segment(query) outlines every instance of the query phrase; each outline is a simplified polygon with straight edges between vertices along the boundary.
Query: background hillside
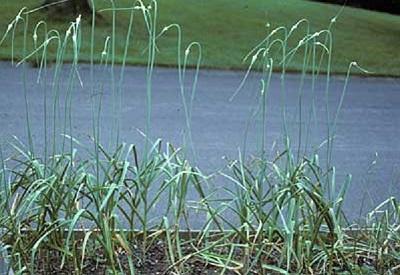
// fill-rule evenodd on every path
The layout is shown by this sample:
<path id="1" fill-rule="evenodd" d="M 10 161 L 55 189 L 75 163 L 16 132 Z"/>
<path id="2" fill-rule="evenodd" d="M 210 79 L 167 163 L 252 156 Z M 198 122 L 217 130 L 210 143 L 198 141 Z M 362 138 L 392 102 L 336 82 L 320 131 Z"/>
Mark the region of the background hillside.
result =
<path id="1" fill-rule="evenodd" d="M 283 1 L 267 0 L 263 1 L 255 0 L 172 0 L 164 1 L 160 0 L 159 5 L 159 27 L 160 31 L 165 25 L 176 22 L 182 26 L 185 46 L 191 41 L 199 41 L 203 47 L 203 67 L 227 69 L 243 69 L 248 65 L 241 62 L 246 53 L 274 28 L 281 25 L 289 27 L 304 17 L 309 20 L 313 31 L 328 28 L 331 19 L 340 11 L 340 6 L 302 0 L 287 0 Z M 334 35 L 333 72 L 344 73 L 351 61 L 357 61 L 361 66 L 379 75 L 400 76 L 400 16 L 346 7 L 340 15 L 332 30 Z M 136 27 L 133 34 L 133 45 L 129 53 L 128 63 L 133 64 L 146 64 L 146 33 L 142 17 L 138 12 L 135 18 Z M 15 0 L 13 1 L 2 1 L 0 12 L 0 26 L 4 32 L 9 22 L 13 19 L 21 7 L 35 8 L 41 3 L 37 0 Z M 159 53 L 156 64 L 167 66 L 176 65 L 176 37 L 174 32 L 170 32 L 158 41 Z M 100 12 L 103 18 L 98 22 L 96 33 L 96 58 L 99 59 L 106 37 L 112 33 L 110 11 Z M 129 19 L 129 11 L 117 11 L 116 30 L 117 53 L 121 56 Z M 23 31 L 21 23 L 15 33 L 14 46 L 14 53 L 17 57 L 21 55 Z M 11 34 L 0 47 L 0 59 L 11 59 Z M 30 14 L 30 30 L 34 28 L 36 22 L 47 17 L 42 11 Z M 49 23 L 48 29 L 54 28 L 65 31 L 68 21 L 54 21 Z M 89 40 L 81 46 L 81 59 L 89 60 Z M 291 63 L 288 69 L 296 71 L 301 68 L 302 58 L 297 58 Z M 296 38 L 288 42 L 295 45 L 305 32 L 304 24 L 297 32 Z M 108 1 L 96 1 L 96 11 L 109 7 Z M 117 7 L 129 7 L 134 2 L 126 0 L 120 0 L 116 2 Z M 85 20 L 83 26 L 83 33 L 90 33 L 90 20 Z M 28 37 L 29 48 L 32 48 L 32 32 Z M 43 27 L 39 32 L 43 38 Z"/>

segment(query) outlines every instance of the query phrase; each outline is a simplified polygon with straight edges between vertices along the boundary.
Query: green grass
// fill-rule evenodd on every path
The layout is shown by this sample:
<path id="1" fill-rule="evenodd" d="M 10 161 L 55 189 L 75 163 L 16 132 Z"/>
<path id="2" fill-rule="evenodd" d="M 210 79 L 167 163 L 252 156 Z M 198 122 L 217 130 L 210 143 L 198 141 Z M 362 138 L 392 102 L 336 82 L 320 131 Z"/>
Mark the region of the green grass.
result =
<path id="1" fill-rule="evenodd" d="M 252 47 L 270 31 L 277 26 L 291 26 L 302 18 L 309 19 L 312 31 L 327 28 L 331 20 L 341 9 L 337 6 L 298 0 L 275 1 L 243 0 L 169 0 L 160 2 L 159 32 L 162 27 L 171 23 L 177 23 L 184 27 L 183 34 L 183 42 L 197 41 L 202 44 L 204 56 L 202 66 L 210 68 L 233 69 L 243 69 L 247 67 L 242 61 L 248 49 Z M 351 8 L 345 8 L 331 30 L 336 39 L 333 46 L 334 56 L 332 67 L 332 73 L 346 73 L 349 62 L 356 61 L 363 67 L 377 75 L 400 76 L 400 53 L 397 48 L 400 43 L 399 27 L 400 23 L 400 17 L 387 14 Z M 135 47 L 130 49 L 127 61 L 130 64 L 146 65 L 147 56 L 145 49 L 147 44 L 144 23 L 139 14 L 134 20 L 136 28 L 133 39 Z M 176 44 L 176 39 L 174 33 L 170 33 L 158 41 L 158 45 L 160 52 L 156 61 L 157 65 L 170 66 L 176 66 L 176 53 L 174 48 Z M 6 27 L 21 7 L 25 5 L 29 8 L 37 7 L 39 0 L 16 1 L 2 1 L 0 13 L 0 25 Z M 122 61 L 123 45 L 129 19 L 129 12 L 125 11 L 117 11 L 116 58 L 117 63 Z M 97 27 L 95 36 L 96 42 L 96 61 L 100 61 L 100 55 L 106 36 L 111 34 L 111 11 L 101 13 L 104 18 Z M 10 59 L 10 52 L 11 42 L 7 39 L 0 52 L 0 59 Z M 82 46 L 81 61 L 88 61 L 90 57 L 90 43 L 86 42 Z M 294 71 L 300 71 L 302 67 L 302 60 L 299 56 L 288 66 L 287 70 Z M 23 35 L 22 30 L 16 33 L 15 45 L 16 53 L 21 52 Z M 66 23 L 56 22 L 50 22 L 48 28 L 65 29 Z M 120 0 L 116 2 L 117 7 L 127 7 L 132 5 L 132 1 Z M 97 10 L 110 6 L 109 1 L 96 1 Z M 45 15 L 36 12 L 31 19 L 32 26 Z M 89 34 L 91 24 L 87 21 L 83 26 L 83 33 Z M 299 30 L 299 34 L 293 41 L 297 42 L 304 34 L 303 30 Z M 271 27 L 266 27 L 267 22 Z"/>

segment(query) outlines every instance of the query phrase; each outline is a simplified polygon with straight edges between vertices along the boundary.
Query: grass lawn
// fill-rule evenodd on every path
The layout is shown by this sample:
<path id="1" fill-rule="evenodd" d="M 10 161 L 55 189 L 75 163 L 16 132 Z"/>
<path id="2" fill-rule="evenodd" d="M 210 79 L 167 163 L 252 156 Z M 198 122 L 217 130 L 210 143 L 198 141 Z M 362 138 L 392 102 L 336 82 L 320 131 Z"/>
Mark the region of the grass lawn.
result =
<path id="1" fill-rule="evenodd" d="M 289 27 L 304 17 L 309 20 L 313 31 L 327 28 L 332 17 L 341 9 L 337 6 L 298 0 L 288 0 L 282 1 L 266 0 L 159 0 L 159 29 L 173 22 L 182 25 L 184 46 L 191 41 L 201 42 L 203 49 L 202 67 L 228 69 L 243 69 L 248 65 L 241 62 L 246 53 L 261 40 L 275 27 L 283 25 Z M 334 42 L 333 62 L 332 73 L 345 73 L 350 61 L 357 61 L 361 66 L 378 75 L 400 76 L 400 17 L 392 15 L 351 8 L 345 8 L 333 28 Z M 141 14 L 137 13 L 132 37 L 133 41 L 129 54 L 128 63 L 146 65 L 146 52 L 147 38 Z M 156 61 L 158 65 L 171 66 L 176 65 L 176 34 L 171 31 L 157 42 L 160 52 Z M 12 1 L 2 1 L 0 12 L 0 25 L 5 32 L 9 22 L 13 19 L 21 7 L 26 6 L 30 8 L 36 7 L 40 2 L 39 0 L 14 0 Z M 103 48 L 105 38 L 111 34 L 112 17 L 110 11 L 101 12 L 103 18 L 96 28 L 96 58 L 100 60 L 100 54 Z M 122 59 L 123 49 L 129 18 L 129 11 L 117 11 L 116 53 L 117 59 Z M 81 60 L 88 61 L 90 57 L 90 21 L 85 21 L 83 25 L 83 44 L 81 50 Z M 0 48 L 0 59 L 11 59 L 11 34 Z M 21 54 L 23 31 L 22 23 L 16 32 L 14 42 L 16 56 Z M 33 13 L 30 18 L 31 31 L 40 19 L 44 19 L 45 15 L 41 13 Z M 299 57 L 289 65 L 288 70 L 301 70 L 303 60 Z M 51 22 L 48 27 L 65 31 L 67 24 L 62 22 Z M 297 43 L 306 30 L 304 26 L 298 30 L 298 35 L 289 43 Z M 128 7 L 133 1 L 119 0 L 115 3 L 119 7 Z M 110 1 L 97 1 L 97 10 L 107 6 Z M 32 43 L 31 33 L 28 38 L 31 45 Z M 43 38 L 43 27 L 40 32 Z M 268 22 L 270 27 L 265 27 Z"/>

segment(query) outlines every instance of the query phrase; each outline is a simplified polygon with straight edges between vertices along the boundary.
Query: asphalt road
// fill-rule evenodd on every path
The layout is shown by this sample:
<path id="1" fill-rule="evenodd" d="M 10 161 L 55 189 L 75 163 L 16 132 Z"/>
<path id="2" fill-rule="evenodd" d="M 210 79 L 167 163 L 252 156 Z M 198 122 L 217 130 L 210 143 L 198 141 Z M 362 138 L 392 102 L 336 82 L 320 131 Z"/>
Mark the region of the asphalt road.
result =
<path id="1" fill-rule="evenodd" d="M 400 79 L 351 77 L 337 124 L 333 154 L 333 163 L 336 167 L 339 186 L 346 174 L 352 174 L 353 181 L 348 194 L 349 198 L 345 203 L 345 209 L 350 218 L 357 218 L 361 207 L 363 212 L 390 196 L 400 197 Z M 204 70 L 200 73 L 197 91 L 192 110 L 192 130 L 193 142 L 198 156 L 196 164 L 206 172 L 215 171 L 228 163 L 223 157 L 237 158 L 239 149 L 248 156 L 256 152 L 260 144 L 260 121 L 251 117 L 252 112 L 259 101 L 259 74 L 255 73 L 250 76 L 243 88 L 231 102 L 229 100 L 244 76 L 244 72 L 237 72 Z M 299 96 L 300 75 L 288 74 L 285 81 L 285 92 L 282 92 L 279 75 L 273 75 L 267 99 L 266 144 L 268 154 L 273 155 L 274 148 L 281 148 L 282 140 L 282 104 L 284 100 L 288 130 L 293 140 L 294 148 L 297 148 L 299 124 L 303 130 L 301 149 L 305 150 L 305 129 L 311 125 L 311 130 L 307 150 L 314 149 L 327 138 L 327 127 L 326 102 L 328 102 L 331 118 L 341 99 L 344 77 L 332 77 L 329 93 L 326 98 L 324 79 L 318 79 L 315 84 L 315 94 L 311 94 L 311 82 L 308 78 L 304 85 L 301 124 L 299 118 Z M 177 70 L 172 69 L 156 68 L 153 80 L 153 97 L 151 129 L 150 138 L 154 140 L 159 137 L 178 146 L 183 145 L 184 113 L 180 94 Z M 13 68 L 10 63 L 0 63 L 0 137 L 5 145 L 14 135 L 26 142 L 25 111 L 23 92 L 23 76 L 21 68 Z M 143 144 L 143 138 L 138 129 L 144 132 L 146 121 L 146 68 L 128 67 L 122 84 L 123 100 L 119 111 L 121 115 L 121 140 L 130 143 Z M 73 109 L 72 107 L 73 137 L 85 143 L 92 128 L 90 90 L 90 71 L 88 65 L 82 65 L 79 70 L 83 83 L 83 88 L 75 83 L 72 95 Z M 43 105 L 44 84 L 37 84 L 38 69 L 29 68 L 26 72 L 30 116 L 36 151 L 42 151 L 44 146 Z M 107 145 L 110 141 L 110 132 L 116 125 L 112 110 L 112 94 L 110 72 L 97 67 L 95 71 L 96 87 L 104 86 L 103 107 L 101 114 L 102 142 Z M 67 87 L 67 80 L 62 80 L 61 101 L 63 101 Z M 315 115 L 310 124 L 309 113 L 314 98 Z M 51 68 L 48 74 L 47 90 L 51 89 Z M 323 160 L 326 149 L 323 145 L 319 153 Z M 193 71 L 188 71 L 187 84 L 189 85 Z M 115 79 L 118 84 L 119 68 L 115 72 Z"/>

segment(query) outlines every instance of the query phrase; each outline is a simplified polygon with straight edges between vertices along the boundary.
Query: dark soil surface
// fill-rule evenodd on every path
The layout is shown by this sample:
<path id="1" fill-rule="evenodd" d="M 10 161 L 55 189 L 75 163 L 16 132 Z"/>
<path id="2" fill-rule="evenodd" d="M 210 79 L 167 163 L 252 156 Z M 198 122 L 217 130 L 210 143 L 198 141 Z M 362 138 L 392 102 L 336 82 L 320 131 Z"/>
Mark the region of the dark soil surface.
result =
<path id="1" fill-rule="evenodd" d="M 145 256 L 137 246 L 133 247 L 137 249 L 134 251 L 133 262 L 135 270 L 135 274 L 177 274 L 176 270 L 172 269 L 167 255 L 166 246 L 162 240 L 150 246 Z M 41 255 L 38 259 L 35 274 L 42 275 L 51 275 L 49 274 L 59 275 L 76 274 L 72 263 L 65 264 L 61 269 L 61 256 L 57 253 L 52 253 L 49 255 Z M 87 257 L 84 263 L 82 272 L 85 274 L 97 275 L 98 274 L 111 274 L 113 270 L 107 270 L 106 262 L 106 258 L 100 250 L 95 256 Z M 179 274 L 219 274 L 221 270 L 214 266 L 206 264 L 198 259 L 193 258 L 184 263 L 183 267 L 179 270 Z M 125 252 L 117 252 L 120 263 L 125 273 L 130 275 L 130 269 L 128 259 Z M 184 252 L 190 252 L 190 247 L 184 248 Z M 232 272 L 226 272 L 223 274 L 236 274 Z"/>
<path id="2" fill-rule="evenodd" d="M 118 258 L 118 263 L 114 266 L 120 266 L 119 270 L 109 270 L 106 255 L 99 249 L 87 247 L 87 253 L 82 266 L 82 270 L 75 270 L 75 266 L 81 266 L 81 262 L 75 264 L 66 260 L 62 267 L 62 255 L 58 252 L 45 251 L 40 253 L 35 262 L 35 268 L 33 274 L 42 275 L 52 275 L 85 274 L 86 275 L 131 274 L 133 265 L 134 274 L 143 275 L 151 274 L 160 275 L 201 275 L 222 274 L 231 275 L 240 273 L 222 269 L 205 261 L 199 257 L 193 256 L 177 266 L 172 265 L 168 255 L 168 248 L 164 240 L 156 240 L 155 242 L 147 246 L 146 252 L 143 252 L 143 243 L 138 243 L 131 246 L 131 265 L 125 251 L 121 249 L 115 252 Z M 353 267 L 357 274 L 377 274 L 372 272 L 374 270 L 375 262 L 368 258 L 361 256 L 356 259 Z M 274 250 L 269 255 L 261 260 L 262 264 L 267 264 L 271 266 L 279 266 L 278 260 L 280 257 L 278 251 Z M 273 271 L 264 269 L 260 266 L 254 266 L 254 269 L 249 273 L 245 273 L 250 275 L 257 274 L 279 274 Z M 185 246 L 181 246 L 183 256 L 194 254 L 195 250 L 189 245 Z M 333 268 L 335 274 L 350 274 L 344 266 L 338 265 Z M 309 269 L 301 274 L 327 274 L 320 271 L 318 266 L 315 266 L 316 269 L 309 273 Z M 244 252 L 240 249 L 234 252 L 234 258 L 241 259 Z M 293 266 L 293 273 L 297 272 L 296 266 Z M 78 255 L 77 259 L 82 258 Z"/>

